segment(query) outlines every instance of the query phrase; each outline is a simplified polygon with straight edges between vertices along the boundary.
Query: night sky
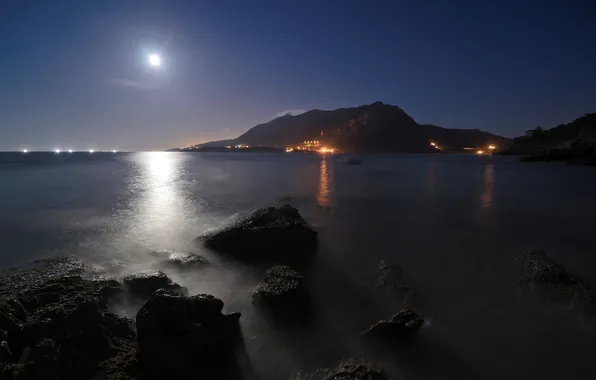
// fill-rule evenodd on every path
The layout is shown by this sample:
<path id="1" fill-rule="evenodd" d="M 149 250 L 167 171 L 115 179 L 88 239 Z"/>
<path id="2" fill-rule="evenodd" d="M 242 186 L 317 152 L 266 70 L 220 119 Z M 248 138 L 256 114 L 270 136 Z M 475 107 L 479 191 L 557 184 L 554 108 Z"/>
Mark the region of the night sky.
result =
<path id="1" fill-rule="evenodd" d="M 113 149 L 128 150 L 161 149 L 235 136 L 257 124 L 266 121 L 287 110 L 332 109 L 380 101 L 400 106 L 419 122 L 455 128 L 477 128 L 512 137 L 538 125 L 550 127 L 596 110 L 596 7 L 588 1 L 398 1 L 347 0 L 321 1 L 198 0 L 180 1 L 121 0 L 35 1 L 0 0 L 0 150 L 41 149 Z M 159 69 L 148 66 L 148 54 L 161 53 L 163 64 Z"/>

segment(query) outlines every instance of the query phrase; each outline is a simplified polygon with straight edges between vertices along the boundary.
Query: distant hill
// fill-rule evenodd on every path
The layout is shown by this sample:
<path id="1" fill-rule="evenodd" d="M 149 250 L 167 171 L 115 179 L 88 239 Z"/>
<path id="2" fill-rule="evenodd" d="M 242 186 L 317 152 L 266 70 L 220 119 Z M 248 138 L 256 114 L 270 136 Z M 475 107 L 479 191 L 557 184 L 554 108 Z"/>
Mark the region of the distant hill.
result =
<path id="1" fill-rule="evenodd" d="M 564 161 L 571 164 L 579 164 L 596 166 L 596 113 L 591 113 L 577 119 L 569 123 L 545 130 L 540 127 L 527 131 L 525 135 L 514 139 L 509 148 L 502 153 L 509 154 L 523 155 L 522 161 Z"/>
<path id="2" fill-rule="evenodd" d="M 490 144 L 504 146 L 509 142 L 506 138 L 475 129 L 470 130 L 442 128 L 434 125 L 420 125 L 399 107 L 377 102 L 369 105 L 331 110 L 312 110 L 296 116 L 286 115 L 252 128 L 234 140 L 216 141 L 200 145 L 204 147 L 209 147 L 242 144 L 253 146 L 275 146 L 280 147 L 291 146 L 307 140 L 322 140 L 326 144 L 347 152 L 429 152 L 436 151 L 429 144 L 430 140 L 435 141 L 441 148 L 458 151 L 466 147 L 484 147 Z"/>
<path id="3" fill-rule="evenodd" d="M 591 140 L 596 138 L 596 113 L 590 113 L 571 122 L 566 124 L 562 124 L 550 129 L 544 129 L 540 127 L 532 130 L 528 130 L 525 135 L 515 138 L 509 148 L 504 152 L 511 154 L 536 154 L 548 150 L 565 148 L 572 144 L 576 144 L 581 140 Z"/>

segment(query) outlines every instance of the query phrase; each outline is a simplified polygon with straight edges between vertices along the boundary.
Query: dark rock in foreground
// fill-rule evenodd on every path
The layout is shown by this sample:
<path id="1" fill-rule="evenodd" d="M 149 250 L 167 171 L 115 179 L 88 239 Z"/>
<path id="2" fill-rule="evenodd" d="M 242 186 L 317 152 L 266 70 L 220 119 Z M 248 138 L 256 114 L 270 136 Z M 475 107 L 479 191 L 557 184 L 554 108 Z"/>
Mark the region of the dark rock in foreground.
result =
<path id="1" fill-rule="evenodd" d="M 382 370 L 372 363 L 359 358 L 351 358 L 339 364 L 339 366 L 333 369 L 320 369 L 312 373 L 306 373 L 300 372 L 292 380 L 391 380 L 391 378 Z"/>
<path id="2" fill-rule="evenodd" d="M 3 341 L 2 362 L 0 366 L 0 379 L 91 379 L 97 371 L 97 365 L 104 360 L 118 353 L 123 345 L 134 340 L 134 333 L 131 320 L 117 315 L 107 310 L 106 304 L 110 296 L 118 293 L 122 290 L 118 282 L 112 280 L 98 281 L 85 280 L 79 276 L 66 276 L 52 279 L 40 284 L 34 282 L 28 290 L 0 296 L 0 334 Z"/>
<path id="3" fill-rule="evenodd" d="M 381 320 L 373 325 L 365 331 L 360 334 L 361 337 L 369 339 L 382 340 L 392 343 L 397 342 L 401 339 L 410 337 L 421 328 L 424 323 L 423 317 L 419 314 L 407 308 L 402 310 L 390 318 L 385 320 Z"/>
<path id="4" fill-rule="evenodd" d="M 301 216 L 296 208 L 286 205 L 278 207 L 270 207 L 258 209 L 248 216 L 219 231 L 205 235 L 201 238 L 207 247 L 219 252 L 233 254 L 239 259 L 254 260 L 265 258 L 283 258 L 288 254 L 299 254 L 304 255 L 315 250 L 317 243 L 317 232 L 312 229 Z"/>
<path id="5" fill-rule="evenodd" d="M 514 262 L 524 270 L 524 274 L 520 282 L 553 297 L 567 299 L 575 307 L 580 309 L 593 308 L 593 300 L 587 285 L 567 272 L 561 264 L 541 250 L 532 250 L 515 258 Z"/>
<path id="6" fill-rule="evenodd" d="M 155 292 L 138 313 L 136 319 L 138 338 L 140 363 L 148 377 L 158 379 L 217 379 L 222 377 L 223 373 L 233 365 L 235 343 L 239 336 L 238 314 L 222 315 L 223 301 L 210 295 L 200 295 L 185 297 L 175 293 L 160 290 Z"/>
<path id="7" fill-rule="evenodd" d="M 290 314 L 296 316 L 310 312 L 311 300 L 308 292 L 304 284 L 304 277 L 299 273 L 286 266 L 274 266 L 266 271 L 264 279 L 252 292 L 252 300 L 255 304 L 266 307 L 277 313 Z"/>
<path id="8" fill-rule="evenodd" d="M 125 276 L 123 279 L 124 286 L 132 295 L 147 299 L 155 290 L 162 289 L 178 293 L 184 295 L 188 294 L 187 289 L 171 281 L 171 279 L 164 273 L 160 271 L 144 271 Z"/>

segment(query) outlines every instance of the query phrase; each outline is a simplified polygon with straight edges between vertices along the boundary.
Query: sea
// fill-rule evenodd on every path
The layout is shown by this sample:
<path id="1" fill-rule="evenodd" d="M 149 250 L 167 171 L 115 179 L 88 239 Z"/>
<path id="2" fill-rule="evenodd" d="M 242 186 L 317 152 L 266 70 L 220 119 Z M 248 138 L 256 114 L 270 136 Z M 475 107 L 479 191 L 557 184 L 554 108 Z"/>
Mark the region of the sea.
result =
<path id="1" fill-rule="evenodd" d="M 224 300 L 226 312 L 240 311 L 245 350 L 241 365 L 247 379 L 282 379 L 297 371 L 332 366 L 342 359 L 354 355 L 372 359 L 397 379 L 530 379 L 593 378 L 596 371 L 596 329 L 594 320 L 519 285 L 520 273 L 512 258 L 531 249 L 542 249 L 562 263 L 569 272 L 596 288 L 596 172 L 594 168 L 541 163 L 520 163 L 515 157 L 435 154 L 369 155 L 355 156 L 362 164 L 347 165 L 342 155 L 258 153 L 190 153 L 168 152 L 110 153 L 0 153 L 0 268 L 24 265 L 34 260 L 74 254 L 91 267 L 118 278 L 136 271 L 159 268 L 192 293 L 210 293 Z M 283 327 L 257 311 L 250 301 L 251 290 L 262 280 L 264 268 L 235 261 L 204 249 L 194 238 L 226 225 L 260 207 L 289 203 L 319 232 L 319 250 L 304 273 L 315 306 L 316 320 L 312 326 Z M 410 343 L 380 353 L 363 346 L 357 335 L 379 319 L 387 318 L 404 307 L 413 307 L 426 317 L 424 326 Z M 377 288 L 381 262 L 401 266 L 405 283 L 412 289 L 407 299 Z M 185 272 L 161 265 L 154 252 L 164 251 L 201 254 L 212 264 Z M 118 311 L 133 318 L 137 310 L 132 306 Z M 279 255 L 283 257 L 285 247 L 279 246 Z"/>

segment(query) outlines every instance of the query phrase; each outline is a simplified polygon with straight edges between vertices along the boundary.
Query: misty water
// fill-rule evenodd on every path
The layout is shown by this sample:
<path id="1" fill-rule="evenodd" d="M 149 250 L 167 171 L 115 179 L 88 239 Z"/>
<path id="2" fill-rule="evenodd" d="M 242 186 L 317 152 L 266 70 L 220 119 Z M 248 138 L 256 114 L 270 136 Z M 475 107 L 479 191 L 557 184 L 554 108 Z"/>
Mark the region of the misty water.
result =
<path id="1" fill-rule="evenodd" d="M 246 352 L 240 364 L 248 378 L 282 379 L 295 370 L 327 366 L 354 353 L 372 359 L 394 375 L 406 379 L 462 379 L 591 378 L 596 371 L 596 330 L 594 322 L 563 305 L 530 294 L 517 285 L 520 275 L 511 258 L 531 248 L 541 248 L 559 260 L 573 274 L 596 287 L 596 171 L 590 168 L 543 164 L 522 164 L 512 157 L 452 155 L 414 155 L 362 156 L 362 165 L 345 165 L 335 156 L 275 154 L 207 154 L 153 152 L 124 154 L 0 154 L 0 267 L 20 265 L 37 259 L 60 255 L 76 255 L 95 268 L 117 277 L 140 270 L 159 268 L 193 293 L 210 293 L 224 300 L 226 312 L 240 311 Z M 205 250 L 193 239 L 259 207 L 285 203 L 291 203 L 319 233 L 320 247 L 310 266 L 304 272 L 317 309 L 314 326 L 287 328 L 276 324 L 255 310 L 249 299 L 252 288 L 261 280 L 264 268 L 242 264 Z M 370 352 L 358 342 L 357 334 L 379 319 L 389 317 L 404 306 L 401 298 L 375 290 L 380 260 L 401 265 L 405 278 L 417 295 L 413 305 L 428 321 L 414 340 L 396 351 Z M 207 267 L 184 272 L 160 265 L 160 259 L 150 252 L 163 250 L 201 254 L 212 263 Z M 123 307 L 117 311 L 133 316 L 136 309 Z"/>

